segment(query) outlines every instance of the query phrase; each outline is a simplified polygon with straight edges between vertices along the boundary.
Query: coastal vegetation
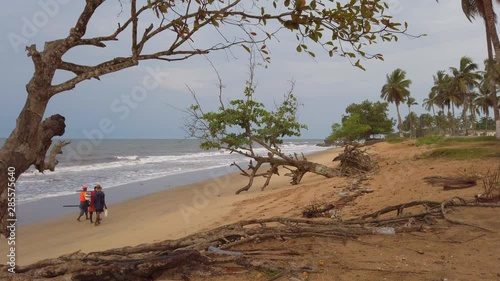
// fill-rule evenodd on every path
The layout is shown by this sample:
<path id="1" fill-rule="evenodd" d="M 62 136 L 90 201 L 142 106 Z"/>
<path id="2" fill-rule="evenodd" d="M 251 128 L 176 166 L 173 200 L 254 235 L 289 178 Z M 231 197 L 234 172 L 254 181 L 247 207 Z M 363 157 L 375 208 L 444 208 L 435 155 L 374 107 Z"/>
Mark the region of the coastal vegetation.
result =
<path id="1" fill-rule="evenodd" d="M 429 90 L 428 96 L 421 101 L 422 107 L 429 112 L 418 115 L 411 109 L 420 103 L 411 95 L 410 90 L 411 81 L 404 70 L 398 68 L 386 76 L 386 82 L 382 88 L 380 97 L 386 101 L 395 105 L 397 114 L 397 130 L 399 134 L 399 142 L 406 138 L 419 138 L 433 136 L 463 136 L 494 135 L 490 130 L 495 130 L 495 120 L 490 117 L 490 112 L 499 110 L 495 101 L 498 94 L 490 91 L 489 83 L 490 77 L 494 78 L 496 87 L 500 84 L 499 67 L 492 76 L 487 60 L 485 61 L 484 70 L 479 70 L 478 65 L 466 56 L 459 59 L 458 67 L 451 66 L 448 71 L 440 70 L 433 76 L 433 85 Z M 351 142 L 357 140 L 366 140 L 377 135 L 383 135 L 387 140 L 396 141 L 391 133 L 394 123 L 388 117 L 387 103 L 373 103 L 367 100 L 360 104 L 351 104 L 346 109 L 347 115 L 342 115 L 342 123 L 333 123 L 332 128 L 332 133 L 324 139 L 326 144 Z M 401 119 L 400 104 L 408 106 L 408 114 Z M 461 113 L 457 117 L 456 108 Z"/>
<path id="2" fill-rule="evenodd" d="M 336 123 L 332 125 L 332 132 L 325 140 L 325 144 L 330 145 L 336 143 L 350 143 L 357 140 L 367 139 L 374 135 L 386 135 L 392 132 L 395 121 L 388 116 L 388 103 L 382 102 L 371 102 L 366 100 L 359 104 L 353 103 L 345 109 L 346 115 L 342 115 L 342 124 Z"/>

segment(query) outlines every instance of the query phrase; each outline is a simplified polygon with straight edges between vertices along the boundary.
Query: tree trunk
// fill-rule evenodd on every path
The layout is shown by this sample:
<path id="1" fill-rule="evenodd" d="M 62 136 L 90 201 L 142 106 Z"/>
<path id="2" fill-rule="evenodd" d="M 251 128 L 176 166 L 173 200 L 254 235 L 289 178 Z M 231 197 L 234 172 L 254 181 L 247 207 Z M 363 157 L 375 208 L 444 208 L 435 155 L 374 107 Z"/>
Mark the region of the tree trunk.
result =
<path id="1" fill-rule="evenodd" d="M 488 25 L 485 19 L 486 31 L 487 42 L 488 56 L 488 65 L 490 74 L 489 77 L 489 89 L 491 94 L 493 106 L 494 117 L 496 122 L 500 121 L 500 118 L 498 106 L 495 107 L 495 105 L 498 105 L 498 101 L 496 91 L 496 73 L 495 64 L 492 47 L 492 39 L 488 30 Z M 486 114 L 485 135 L 487 134 L 487 126 L 488 114 Z M 500 133 L 499 133 L 498 128 L 496 134 L 498 140 L 500 138 Z M 496 128 L 500 127 L 498 123 L 496 123 Z"/>
<path id="2" fill-rule="evenodd" d="M 297 168 L 298 167 L 299 168 L 315 174 L 321 175 L 325 177 L 330 178 L 337 176 L 341 176 L 338 170 L 333 168 L 328 167 L 324 165 L 312 162 L 306 161 L 299 161 Z"/>
<path id="3" fill-rule="evenodd" d="M 438 120 L 436 116 L 434 106 L 432 106 L 433 118 L 436 123 L 437 134 L 438 133 L 439 135 L 439 127 Z"/>
<path id="4" fill-rule="evenodd" d="M 411 139 L 413 136 L 413 130 L 411 116 L 411 109 L 410 105 L 408 106 L 409 112 L 409 116 L 408 114 L 409 121 L 410 137 Z"/>
<path id="5" fill-rule="evenodd" d="M 476 136 L 476 125 L 475 127 L 476 119 L 474 110 L 474 106 L 472 104 L 469 106 L 469 110 L 471 114 L 471 127 L 473 134 L 473 136 Z"/>
<path id="6" fill-rule="evenodd" d="M 292 172 L 284 175 L 292 177 L 291 184 L 294 185 L 299 183 L 304 175 L 309 172 L 314 173 L 329 178 L 342 175 L 338 169 L 328 167 L 324 165 L 305 160 L 299 160 L 294 158 L 286 157 L 286 159 L 281 155 L 277 157 L 273 155 L 272 157 L 262 157 L 258 156 L 252 157 L 257 163 L 254 167 L 251 159 L 249 166 L 251 173 L 249 173 L 244 169 L 235 163 L 231 164 L 235 166 L 240 170 L 240 174 L 249 177 L 247 185 L 237 190 L 234 194 L 239 194 L 244 191 L 248 191 L 253 184 L 255 177 L 259 177 L 261 176 L 267 178 L 265 183 L 260 190 L 263 190 L 269 183 L 270 179 L 273 174 L 277 174 L 279 165 Z M 263 164 L 269 164 L 270 168 L 264 172 L 260 172 L 261 167 L 263 167 Z M 288 168 L 293 166 L 295 169 Z"/>
<path id="7" fill-rule="evenodd" d="M 489 115 L 490 114 L 486 113 L 486 117 L 485 128 L 485 133 L 484 131 L 485 136 L 487 135 L 488 127 L 488 121 Z"/>
<path id="8" fill-rule="evenodd" d="M 0 233 L 7 236 L 11 233 L 7 228 L 8 223 L 6 219 L 11 219 L 15 218 L 15 210 L 7 207 L 11 199 L 7 196 L 13 193 L 14 189 L 10 189 L 9 185 L 12 187 L 14 181 L 33 164 L 40 171 L 44 171 L 48 165 L 45 161 L 45 156 L 52 142 L 52 137 L 64 135 L 65 128 L 65 118 L 60 115 L 54 115 L 41 122 L 48 102 L 47 91 L 44 89 L 30 92 L 25 105 L 16 121 L 16 128 L 6 140 L 4 145 L 0 150 L 0 216 L 1 226 Z M 8 171 L 14 172 L 9 175 Z"/>
<path id="9" fill-rule="evenodd" d="M 451 105 L 452 113 L 451 119 L 452 135 L 453 137 L 455 134 L 455 118 L 454 105 Z"/>
<path id="10" fill-rule="evenodd" d="M 491 42 L 493 45 L 495 53 L 495 57 L 496 65 L 500 65 L 500 40 L 497 32 L 495 23 L 496 23 L 494 10 L 493 9 L 493 5 L 491 0 L 483 0 L 484 6 L 485 19 L 485 23 L 487 28 L 487 32 L 491 37 Z M 498 100 L 496 96 L 496 91 L 492 93 L 494 96 L 494 104 L 493 109 L 496 122 L 496 138 L 500 140 L 500 117 L 498 104 Z M 490 45 L 490 43 L 487 44 Z"/>
<path id="11" fill-rule="evenodd" d="M 403 138 L 404 136 L 402 130 L 402 123 L 399 109 L 399 105 L 400 104 L 396 103 L 396 106 L 398 118 L 398 126 L 399 134 L 400 138 Z"/>
<path id="12" fill-rule="evenodd" d="M 463 115 L 464 135 L 467 136 L 468 134 L 468 126 L 467 117 L 468 103 L 467 96 L 465 93 L 464 95 L 463 111 L 462 114 Z"/>

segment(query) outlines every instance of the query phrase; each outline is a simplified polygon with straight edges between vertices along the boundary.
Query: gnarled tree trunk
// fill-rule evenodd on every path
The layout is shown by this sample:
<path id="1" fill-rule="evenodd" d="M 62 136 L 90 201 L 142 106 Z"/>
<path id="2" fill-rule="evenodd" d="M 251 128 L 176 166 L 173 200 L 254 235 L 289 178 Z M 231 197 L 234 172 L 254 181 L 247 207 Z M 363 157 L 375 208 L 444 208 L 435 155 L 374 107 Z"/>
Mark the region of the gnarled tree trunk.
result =
<path id="1" fill-rule="evenodd" d="M 38 90 L 29 93 L 26 103 L 17 120 L 16 127 L 0 150 L 0 215 L 1 227 L 5 232 L 7 237 L 9 233 L 6 228 L 8 224 L 7 218 L 15 218 L 15 209 L 8 209 L 8 193 L 14 194 L 14 188 L 13 184 L 23 172 L 25 172 L 32 164 L 41 172 L 47 169 L 53 170 L 56 163 L 54 158 L 47 163 L 45 159 L 46 154 L 52 143 L 52 137 L 63 135 L 65 130 L 65 118 L 60 115 L 54 115 L 42 121 L 48 101 L 45 90 Z M 30 88 L 31 81 L 27 88 Z M 8 171 L 13 172 L 9 175 Z"/>
<path id="2" fill-rule="evenodd" d="M 277 174 L 277 168 L 281 165 L 292 172 L 285 175 L 293 177 L 290 182 L 294 185 L 299 183 L 304 175 L 308 172 L 314 173 L 325 177 L 330 178 L 341 175 L 338 169 L 328 167 L 318 163 L 308 161 L 304 159 L 301 160 L 289 157 L 279 153 L 279 157 L 275 157 L 273 153 L 269 153 L 268 157 L 262 157 L 256 156 L 252 158 L 258 163 L 254 166 L 251 160 L 248 169 L 252 171 L 249 173 L 244 169 L 235 163 L 232 164 L 240 170 L 242 175 L 249 177 L 249 181 L 247 185 L 237 190 L 236 194 L 249 190 L 253 183 L 254 178 L 261 176 L 267 178 L 266 182 L 260 189 L 264 190 L 273 174 Z M 270 168 L 264 172 L 258 173 L 263 164 L 269 164 Z M 295 167 L 295 169 L 288 168 L 287 166 Z"/>

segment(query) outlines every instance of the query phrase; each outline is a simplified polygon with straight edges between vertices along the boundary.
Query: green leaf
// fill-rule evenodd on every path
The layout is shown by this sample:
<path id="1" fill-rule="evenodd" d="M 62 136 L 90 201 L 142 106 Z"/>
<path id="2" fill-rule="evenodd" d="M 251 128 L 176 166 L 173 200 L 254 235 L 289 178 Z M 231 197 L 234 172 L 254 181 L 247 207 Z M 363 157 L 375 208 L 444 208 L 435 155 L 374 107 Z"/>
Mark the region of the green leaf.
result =
<path id="1" fill-rule="evenodd" d="M 249 53 L 251 53 L 251 51 L 249 47 L 245 45 L 242 44 L 241 46 Z"/>
<path id="2" fill-rule="evenodd" d="M 214 17 L 212 17 L 211 20 L 212 25 L 216 26 L 214 27 L 219 27 L 219 23 L 216 21 Z"/>
<path id="3" fill-rule="evenodd" d="M 302 50 L 301 46 L 299 44 L 296 49 L 297 52 L 301 52 Z"/>

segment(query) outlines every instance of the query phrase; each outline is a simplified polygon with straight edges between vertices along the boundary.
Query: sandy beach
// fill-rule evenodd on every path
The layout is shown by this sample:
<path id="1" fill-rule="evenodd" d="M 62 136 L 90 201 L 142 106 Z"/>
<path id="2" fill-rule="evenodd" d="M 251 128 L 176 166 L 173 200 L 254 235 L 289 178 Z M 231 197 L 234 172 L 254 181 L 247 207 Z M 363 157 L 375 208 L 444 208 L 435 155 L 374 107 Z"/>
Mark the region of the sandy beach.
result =
<path id="1" fill-rule="evenodd" d="M 197 176 L 208 179 L 189 185 L 168 189 L 118 203 L 109 204 L 109 215 L 98 228 L 84 220 L 78 224 L 76 220 L 78 209 L 63 211 L 75 213 L 58 219 L 24 225 L 18 228 L 16 241 L 18 261 L 18 265 L 26 265 L 43 259 L 56 257 L 77 251 L 89 252 L 179 238 L 202 230 L 237 221 L 247 216 L 237 207 L 238 203 L 261 197 L 265 198 L 277 192 L 294 189 L 300 186 L 291 186 L 288 182 L 290 178 L 285 176 L 286 171 L 281 171 L 279 176 L 275 175 L 265 191 L 261 193 L 260 188 L 263 182 L 261 178 L 257 179 L 250 190 L 239 195 L 234 194 L 236 190 L 247 184 L 247 178 L 236 173 L 225 174 L 230 168 L 202 172 L 206 174 Z M 338 154 L 338 149 L 331 149 L 308 156 L 308 160 L 333 165 L 331 159 Z M 147 183 L 137 184 L 123 191 L 132 197 L 135 189 L 139 197 L 141 193 L 140 188 L 161 188 L 159 187 L 145 187 Z M 287 211 L 288 206 L 268 206 L 274 210 L 259 215 L 263 217 Z M 307 173 L 302 184 L 309 184 L 322 179 L 322 177 Z M 118 189 L 111 189 L 109 193 L 104 189 L 109 202 L 114 200 L 112 196 L 123 197 Z M 1 244 L 0 250 L 6 253 L 7 245 L 4 240 Z M 158 185 L 158 183 L 149 181 L 149 185 Z M 61 205 L 52 206 L 61 210 Z"/>
<path id="2" fill-rule="evenodd" d="M 28 265 L 40 260 L 57 257 L 80 251 L 85 253 L 174 239 L 243 220 L 276 217 L 301 218 L 306 205 L 337 202 L 354 183 L 354 178 L 328 178 L 308 173 L 299 185 L 290 186 L 284 171 L 280 171 L 280 176 L 273 179 L 265 191 L 260 191 L 261 179 L 255 182 L 250 191 L 235 196 L 234 191 L 246 184 L 246 179 L 236 173 L 210 178 L 197 183 L 147 195 L 109 206 L 110 214 L 98 228 L 87 222 L 76 222 L 76 214 L 58 219 L 20 227 L 17 234 L 17 260 L 19 265 Z M 500 275 L 496 265 L 500 257 L 497 251 L 491 251 L 500 245 L 498 213 L 498 208 L 457 208 L 450 213 L 455 218 L 468 224 L 429 225 L 428 230 L 412 233 L 398 233 L 392 236 L 370 235 L 344 240 L 338 238 L 306 237 L 288 240 L 271 239 L 255 243 L 248 243 L 235 249 L 245 251 L 268 251 L 273 249 L 279 252 L 293 250 L 293 256 L 283 255 L 270 256 L 286 266 L 299 265 L 312 268 L 311 280 L 494 280 Z M 498 166 L 498 158 L 473 158 L 466 161 L 423 157 L 434 150 L 435 146 L 416 146 L 414 140 L 396 144 L 380 143 L 365 148 L 378 163 L 378 167 L 361 184 L 360 188 L 370 188 L 373 192 L 362 195 L 342 207 L 338 214 L 343 220 L 370 213 L 389 206 L 415 201 L 434 201 L 441 202 L 458 196 L 469 200 L 482 191 L 480 183 L 472 188 L 448 190 L 427 183 L 422 179 L 433 176 L 453 176 L 470 173 L 482 176 L 490 169 Z M 308 156 L 309 160 L 332 167 L 339 164 L 331 160 L 339 154 L 339 149 L 331 149 Z M 240 269 L 238 280 L 255 280 L 270 272 Z M 463 150 L 473 147 L 489 147 L 498 154 L 498 144 L 486 142 L 482 144 L 460 144 Z M 234 276 L 221 275 L 208 277 L 194 274 L 193 280 L 234 280 Z M 157 280 L 183 280 L 168 274 Z M 6 244 L 2 243 L 2 251 L 6 250 Z M 310 280 L 302 277 L 296 280 Z"/>

